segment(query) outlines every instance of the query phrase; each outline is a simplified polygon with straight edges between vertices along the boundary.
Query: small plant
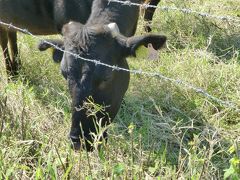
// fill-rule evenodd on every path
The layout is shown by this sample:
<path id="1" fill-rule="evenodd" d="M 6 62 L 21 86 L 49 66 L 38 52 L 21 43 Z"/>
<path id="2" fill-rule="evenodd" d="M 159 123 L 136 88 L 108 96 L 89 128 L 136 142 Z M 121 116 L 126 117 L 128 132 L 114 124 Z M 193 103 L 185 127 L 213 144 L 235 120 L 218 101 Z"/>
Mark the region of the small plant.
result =
<path id="1" fill-rule="evenodd" d="M 228 150 L 230 154 L 233 154 L 233 157 L 229 160 L 230 166 L 229 168 L 225 170 L 224 177 L 224 179 L 229 179 L 229 178 L 233 180 L 239 180 L 240 178 L 240 150 L 239 152 L 240 145 L 236 143 L 234 144 L 236 145 L 232 145 L 229 149 L 230 150 Z"/>

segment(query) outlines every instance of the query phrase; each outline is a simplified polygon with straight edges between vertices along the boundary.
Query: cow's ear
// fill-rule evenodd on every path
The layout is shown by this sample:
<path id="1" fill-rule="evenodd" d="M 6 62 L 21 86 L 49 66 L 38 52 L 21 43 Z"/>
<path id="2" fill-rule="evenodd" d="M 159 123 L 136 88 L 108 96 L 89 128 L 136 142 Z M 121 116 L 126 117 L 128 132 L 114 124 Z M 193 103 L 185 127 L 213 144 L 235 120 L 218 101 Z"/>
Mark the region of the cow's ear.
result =
<path id="1" fill-rule="evenodd" d="M 64 46 L 64 42 L 61 40 L 52 40 L 48 39 L 50 40 L 46 40 L 40 41 L 39 45 L 38 43 L 38 48 L 40 51 L 44 51 L 50 48 L 52 49 L 52 57 L 54 61 L 54 62 L 58 63 L 61 62 L 63 55 Z"/>
<path id="2" fill-rule="evenodd" d="M 132 36 L 134 37 L 127 38 L 125 45 L 126 46 L 125 49 L 127 54 L 125 55 L 130 56 L 136 56 L 136 50 L 141 46 L 146 46 L 146 47 L 151 43 L 154 49 L 158 50 L 159 49 L 164 45 L 167 39 L 166 36 L 160 35 L 153 35 L 149 34 L 151 35 L 136 36 Z"/>

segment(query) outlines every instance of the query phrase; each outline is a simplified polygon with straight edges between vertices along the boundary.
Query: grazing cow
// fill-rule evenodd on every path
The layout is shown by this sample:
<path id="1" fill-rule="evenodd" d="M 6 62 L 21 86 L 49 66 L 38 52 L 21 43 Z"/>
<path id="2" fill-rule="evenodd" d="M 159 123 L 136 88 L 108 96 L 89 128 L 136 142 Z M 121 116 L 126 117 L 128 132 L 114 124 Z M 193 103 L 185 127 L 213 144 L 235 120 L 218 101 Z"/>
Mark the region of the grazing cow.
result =
<path id="1" fill-rule="evenodd" d="M 64 38 L 64 42 L 50 40 L 55 46 L 64 47 L 66 52 L 62 53 L 61 69 L 62 73 L 67 81 L 72 101 L 72 123 L 70 133 L 70 137 L 76 149 L 80 147 L 82 138 L 86 139 L 86 150 L 92 150 L 91 144 L 93 140 L 91 132 L 96 133 L 100 129 L 95 125 L 101 122 L 101 126 L 107 125 L 113 120 L 117 113 L 121 104 L 124 95 L 128 87 L 130 76 L 129 72 L 113 70 L 114 69 L 94 63 L 83 60 L 90 59 L 94 59 L 109 65 L 129 69 L 126 59 L 129 56 L 134 56 L 137 49 L 142 45 L 147 46 L 150 42 L 155 49 L 160 49 L 166 40 L 165 36 L 151 34 L 140 36 L 133 36 L 136 29 L 139 13 L 139 7 L 121 6 L 116 3 L 112 3 L 107 0 L 94 0 L 91 14 L 85 25 L 78 22 L 73 21 L 63 26 L 62 33 Z M 105 107 L 103 112 L 97 112 L 96 116 L 90 115 L 84 107 L 84 104 L 90 96 L 95 103 Z M 39 49 L 43 51 L 53 46 L 44 41 L 39 44 Z M 107 138 L 107 132 L 104 130 L 103 138 Z M 72 53 L 80 55 L 80 57 L 74 56 Z M 58 56 L 62 52 L 57 50 Z M 138 0 L 132 0 L 132 2 L 138 2 Z"/>
<path id="2" fill-rule="evenodd" d="M 63 25 L 71 20 L 76 22 L 85 23 L 90 15 L 91 11 L 92 0 L 0 0 L 0 21 L 8 23 L 27 30 L 36 35 L 47 35 L 60 33 Z M 3 53 L 6 65 L 7 72 L 11 75 L 16 75 L 18 71 L 20 63 L 20 60 L 16 58 L 18 54 L 17 43 L 17 37 L 16 30 L 7 27 L 0 24 L 0 44 L 3 50 Z M 151 20 L 154 11 L 146 11 L 145 18 L 147 21 Z M 10 46 L 10 51 L 9 53 L 8 46 L 8 42 Z M 156 0 L 149 0 L 154 1 Z"/>

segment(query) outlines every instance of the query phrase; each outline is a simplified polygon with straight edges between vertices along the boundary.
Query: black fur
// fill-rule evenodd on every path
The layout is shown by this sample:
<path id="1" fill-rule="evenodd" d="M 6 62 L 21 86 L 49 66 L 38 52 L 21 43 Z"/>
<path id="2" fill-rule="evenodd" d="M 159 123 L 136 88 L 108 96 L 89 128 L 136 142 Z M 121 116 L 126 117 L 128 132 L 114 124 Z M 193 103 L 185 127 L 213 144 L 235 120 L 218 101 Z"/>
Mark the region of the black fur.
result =
<path id="1" fill-rule="evenodd" d="M 120 6 L 115 3 L 109 3 L 108 0 L 95 0 L 92 8 L 92 12 L 86 24 L 82 24 L 77 22 L 72 22 L 64 26 L 62 31 L 64 39 L 64 48 L 66 51 L 80 55 L 82 59 L 67 53 L 62 53 L 61 70 L 68 83 L 69 90 L 72 98 L 72 124 L 70 134 L 72 140 L 75 148 L 81 147 L 80 137 L 86 139 L 86 146 L 87 150 L 92 150 L 91 143 L 94 141 L 90 134 L 98 132 L 99 128 L 95 126 L 101 120 L 101 126 L 108 125 L 115 117 L 120 107 L 124 95 L 128 87 L 130 76 L 129 72 L 113 70 L 110 68 L 86 61 L 82 58 L 89 59 L 98 60 L 103 63 L 129 69 L 126 59 L 126 57 L 135 55 L 135 51 L 142 45 L 146 45 L 151 42 L 155 48 L 159 49 L 166 42 L 166 37 L 158 35 L 147 35 L 135 37 L 133 36 L 135 32 L 139 14 L 139 7 Z M 99 112 L 94 116 L 87 116 L 88 109 L 84 107 L 84 102 L 88 101 L 89 97 L 96 103 L 104 107 L 104 112 Z M 112 22 L 116 23 L 121 33 L 113 32 L 107 25 Z M 105 130 L 103 138 L 107 138 L 107 133 Z M 45 45 L 41 43 L 40 48 Z M 132 2 L 139 2 L 136 0 Z"/>
<path id="2" fill-rule="evenodd" d="M 23 29 L 26 29 L 32 33 L 36 35 L 45 35 L 61 33 L 62 28 L 64 24 L 70 21 L 74 21 L 82 23 L 86 23 L 91 12 L 91 7 L 93 0 L 0 0 L 0 20 L 7 23 L 12 24 Z M 16 75 L 18 70 L 20 66 L 20 60 L 16 58 L 18 54 L 17 47 L 17 38 L 16 31 L 0 24 L 0 44 L 4 52 L 4 58 L 6 62 L 6 68 L 9 75 Z M 150 21 L 155 10 L 151 10 L 145 12 L 145 20 Z M 92 14 L 92 16 L 100 15 L 102 16 L 100 11 L 94 11 L 97 14 Z M 121 30 L 127 30 L 123 23 L 121 26 Z M 136 27 L 134 27 L 129 34 L 129 35 L 134 32 Z M 149 0 L 152 1 L 156 4 L 160 0 Z M 123 6 L 116 3 L 112 6 Z M 144 0 L 140 0 L 135 2 L 141 3 Z M 129 11 L 129 18 L 133 17 Z M 10 44 L 10 53 L 8 48 L 8 44 Z M 126 32 L 121 32 L 124 33 L 126 36 Z"/>

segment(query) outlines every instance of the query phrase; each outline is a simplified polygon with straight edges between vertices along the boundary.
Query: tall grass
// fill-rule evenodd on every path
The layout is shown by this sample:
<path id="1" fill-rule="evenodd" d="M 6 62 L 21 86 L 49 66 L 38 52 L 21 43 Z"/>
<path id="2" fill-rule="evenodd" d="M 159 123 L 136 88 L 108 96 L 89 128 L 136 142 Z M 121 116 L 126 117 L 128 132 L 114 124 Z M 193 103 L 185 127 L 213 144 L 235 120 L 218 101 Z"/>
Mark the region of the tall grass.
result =
<path id="1" fill-rule="evenodd" d="M 103 143 L 102 148 L 98 151 L 87 153 L 83 150 L 76 152 L 71 149 L 67 136 L 70 126 L 70 99 L 65 82 L 59 72 L 59 65 L 53 63 L 49 52 L 41 53 L 36 50 L 37 39 L 19 33 L 19 48 L 23 66 L 17 81 L 8 83 L 3 61 L 0 62 L 1 69 L 0 74 L 1 79 L 0 84 L 0 179 L 208 179 L 239 178 L 239 165 L 240 117 L 239 112 L 223 106 L 195 92 L 180 85 L 167 82 L 161 79 L 138 75 L 132 75 L 129 88 L 125 96 L 123 105 L 113 123 L 108 127 L 109 135 L 108 143 Z M 158 60 L 147 59 L 147 49 L 141 49 L 137 59 L 129 58 L 128 61 L 132 69 L 142 69 L 146 71 L 159 72 L 168 77 L 185 81 L 205 90 L 214 96 L 224 100 L 234 102 L 239 108 L 240 86 L 240 35 L 240 29 L 230 23 L 174 12 L 165 12 L 157 10 L 153 22 L 153 32 L 168 35 L 167 47 L 158 52 Z M 169 6 L 186 7 L 211 13 L 239 16 L 240 2 L 231 0 L 211 1 L 204 0 L 186 1 L 182 0 L 172 1 L 166 1 L 162 0 L 161 4 Z M 143 22 L 141 18 L 140 20 L 137 34 L 143 33 Z"/>

